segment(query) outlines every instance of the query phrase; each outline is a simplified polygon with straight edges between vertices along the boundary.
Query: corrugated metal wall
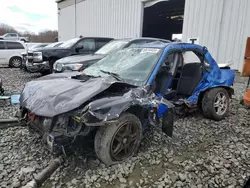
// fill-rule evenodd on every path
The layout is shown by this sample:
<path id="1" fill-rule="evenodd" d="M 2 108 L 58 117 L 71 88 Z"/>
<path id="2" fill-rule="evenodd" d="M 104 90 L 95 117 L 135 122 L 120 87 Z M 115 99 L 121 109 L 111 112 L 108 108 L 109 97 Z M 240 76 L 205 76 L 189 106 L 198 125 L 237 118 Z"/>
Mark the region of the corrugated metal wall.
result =
<path id="1" fill-rule="evenodd" d="M 117 38 L 130 37 L 139 37 L 141 30 L 142 8 L 142 4 L 140 0 L 87 0 L 77 4 L 77 35 L 90 36 L 94 36 L 113 37 Z"/>
<path id="2" fill-rule="evenodd" d="M 86 0 L 76 4 L 76 36 L 82 35 L 83 36 L 96 36 L 120 38 L 137 37 L 141 36 L 143 13 L 143 3 L 139 0 Z M 65 40 L 71 38 L 75 36 L 75 27 L 74 23 L 75 17 L 75 6 L 74 5 L 65 7 L 60 10 L 59 21 L 59 40 Z"/>
<path id="3" fill-rule="evenodd" d="M 75 35 L 75 7 L 74 5 L 61 9 L 58 13 L 58 25 L 59 37 L 59 41 L 66 40 L 74 37 Z"/>
<path id="4" fill-rule="evenodd" d="M 185 9 L 183 32 L 183 41 L 187 42 L 188 38 L 199 37 L 199 44 L 207 47 L 217 62 L 218 63 L 222 63 L 233 62 L 232 68 L 241 71 L 242 69 L 245 48 L 247 37 L 250 37 L 250 1 L 248 0 L 186 0 Z"/>

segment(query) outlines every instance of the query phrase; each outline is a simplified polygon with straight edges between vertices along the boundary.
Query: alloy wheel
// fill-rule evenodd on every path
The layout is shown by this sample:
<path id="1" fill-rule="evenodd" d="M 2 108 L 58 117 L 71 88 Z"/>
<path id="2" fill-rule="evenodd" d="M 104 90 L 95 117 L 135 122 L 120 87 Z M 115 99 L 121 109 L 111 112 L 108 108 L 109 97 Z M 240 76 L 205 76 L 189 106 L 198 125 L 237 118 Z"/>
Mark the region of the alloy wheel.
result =
<path id="1" fill-rule="evenodd" d="M 140 131 L 138 127 L 133 125 L 133 123 L 129 122 L 131 123 L 126 123 L 118 129 L 116 133 L 114 135 L 111 144 L 111 155 L 115 160 L 120 161 L 124 160 L 126 158 L 131 156 L 137 148 L 140 141 Z"/>
<path id="2" fill-rule="evenodd" d="M 216 95 L 216 96 L 214 100 L 214 105 L 215 111 L 217 115 L 223 115 L 227 110 L 227 105 L 228 107 L 227 102 L 228 102 L 227 99 L 226 95 L 224 93 L 220 92 Z"/>

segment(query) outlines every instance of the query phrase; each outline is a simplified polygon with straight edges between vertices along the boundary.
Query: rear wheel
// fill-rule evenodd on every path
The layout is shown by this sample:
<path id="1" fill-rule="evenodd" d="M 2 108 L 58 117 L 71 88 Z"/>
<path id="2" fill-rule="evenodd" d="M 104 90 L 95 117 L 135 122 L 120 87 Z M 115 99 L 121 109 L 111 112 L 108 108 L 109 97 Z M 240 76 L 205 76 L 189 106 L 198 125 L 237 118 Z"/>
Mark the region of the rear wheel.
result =
<path id="1" fill-rule="evenodd" d="M 223 119 L 228 115 L 229 111 L 230 100 L 228 92 L 223 88 L 215 88 L 210 90 L 205 93 L 202 102 L 202 109 L 205 117 L 218 121 Z"/>
<path id="2" fill-rule="evenodd" d="M 12 57 L 9 62 L 9 66 L 15 68 L 20 68 L 22 64 L 22 58 L 18 57 Z"/>
<path id="3" fill-rule="evenodd" d="M 125 113 L 118 119 L 116 123 L 112 123 L 103 127 L 100 127 L 97 131 L 95 138 L 95 151 L 99 159 L 108 165 L 114 164 L 118 162 L 122 161 L 134 155 L 134 153 L 138 150 L 142 136 L 142 126 L 140 120 L 134 115 L 129 113 Z"/>

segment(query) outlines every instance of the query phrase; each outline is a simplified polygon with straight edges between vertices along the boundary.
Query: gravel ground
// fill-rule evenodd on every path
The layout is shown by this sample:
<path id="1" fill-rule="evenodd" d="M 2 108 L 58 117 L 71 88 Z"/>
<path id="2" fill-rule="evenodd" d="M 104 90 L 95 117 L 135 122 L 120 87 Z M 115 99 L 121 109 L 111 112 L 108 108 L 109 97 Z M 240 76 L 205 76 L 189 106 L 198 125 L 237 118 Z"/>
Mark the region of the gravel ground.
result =
<path id="1" fill-rule="evenodd" d="M 203 118 L 202 114 L 197 112 L 185 118 L 176 121 L 174 135 L 172 140 L 165 136 L 161 131 L 156 128 L 147 133 L 141 145 L 139 153 L 134 157 L 122 163 L 108 167 L 99 161 L 92 152 L 85 152 L 79 151 L 69 157 L 65 164 L 55 172 L 52 176 L 42 187 L 109 187 L 113 188 L 138 187 L 155 187 L 159 188 L 168 187 L 190 187 L 194 188 L 227 187 L 231 188 L 236 187 L 242 187 L 246 181 L 250 176 L 250 141 L 249 137 L 250 133 L 250 111 L 239 104 L 239 99 L 243 94 L 245 89 L 246 79 L 237 77 L 234 87 L 235 91 L 235 95 L 232 100 L 231 111 L 229 117 L 222 121 L 217 122 Z M 31 174 L 39 171 L 46 166 L 52 157 L 46 150 L 41 142 L 35 135 L 31 134 L 23 127 L 14 127 L 6 129 L 0 129 L 0 187 L 19 187 L 26 184 L 32 178 Z M 4 85 L 7 91 L 18 92 L 22 90 L 24 83 L 39 76 L 40 75 L 24 73 L 17 69 L 0 69 L 0 74 L 3 79 Z M 9 106 L 8 103 L 2 103 L 0 107 L 0 118 L 8 118 L 14 115 L 18 106 Z"/>

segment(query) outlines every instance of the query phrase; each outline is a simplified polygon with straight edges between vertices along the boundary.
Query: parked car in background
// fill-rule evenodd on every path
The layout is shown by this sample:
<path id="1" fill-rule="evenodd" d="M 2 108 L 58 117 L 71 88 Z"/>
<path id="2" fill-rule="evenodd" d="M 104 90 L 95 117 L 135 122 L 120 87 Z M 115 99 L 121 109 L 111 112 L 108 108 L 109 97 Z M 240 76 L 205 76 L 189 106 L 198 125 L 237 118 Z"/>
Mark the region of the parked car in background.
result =
<path id="1" fill-rule="evenodd" d="M 101 48 L 93 54 L 87 55 L 83 55 L 85 54 L 71 56 L 60 59 L 56 61 L 53 68 L 53 72 L 56 73 L 60 73 L 66 71 L 81 71 L 88 67 L 89 66 L 95 63 L 109 54 L 117 51 L 121 49 L 133 46 L 138 46 L 143 44 L 152 42 L 157 41 L 168 43 L 172 41 L 156 38 L 148 38 L 144 37 L 146 38 L 126 39 L 119 39 L 113 40 L 108 43 Z"/>
<path id="2" fill-rule="evenodd" d="M 44 47 L 50 44 L 51 43 L 26 43 L 27 48 L 27 52 L 29 50 L 31 50 L 35 48 Z"/>
<path id="3" fill-rule="evenodd" d="M 27 57 L 28 51 L 31 51 L 37 49 L 43 48 L 49 45 L 51 45 L 55 43 L 50 44 L 52 43 L 26 43 L 27 49 L 26 47 L 26 52 L 24 52 L 21 54 L 22 58 L 22 63 L 20 67 L 22 69 L 26 70 L 26 65 L 25 65 Z"/>
<path id="4" fill-rule="evenodd" d="M 63 41 L 59 42 L 56 42 L 49 44 L 46 46 L 45 47 L 45 48 L 49 48 L 58 47 L 63 44 Z"/>
<path id="5" fill-rule="evenodd" d="M 110 41 L 114 39 L 112 38 L 90 37 L 84 37 L 80 38 L 74 38 L 64 42 L 64 43 L 57 47 L 51 48 L 46 48 L 35 50 L 32 52 L 28 53 L 26 66 L 28 71 L 33 73 L 35 72 L 39 72 L 44 75 L 49 74 L 53 72 L 53 66 L 56 61 L 64 57 L 80 54 L 89 54 L 93 53 Z"/>
<path id="6" fill-rule="evenodd" d="M 0 35 L 0 40 L 10 40 L 19 41 L 17 40 L 25 42 L 29 42 L 29 38 L 27 37 L 23 37 L 21 36 L 17 33 L 7 33 L 5 34 L 1 36 Z"/>
<path id="7" fill-rule="evenodd" d="M 66 75 L 71 73 L 52 74 L 27 83 L 20 97 L 21 121 L 29 127 L 37 130 L 51 151 L 56 153 L 65 151 L 65 147 L 72 145 L 77 137 L 93 136 L 95 153 L 100 160 L 109 165 L 122 161 L 135 154 L 139 147 L 141 139 L 150 126 L 158 126 L 167 135 L 171 137 L 173 133 L 174 113 L 185 113 L 200 109 L 207 118 L 218 121 L 223 119 L 229 114 L 230 99 L 234 92 L 232 87 L 235 76 L 234 70 L 228 69 L 220 69 L 206 47 L 187 43 L 164 43 L 154 42 L 149 44 L 123 49 L 109 55 L 86 69 L 82 72 L 70 77 Z"/>
<path id="8" fill-rule="evenodd" d="M 3 65 L 9 65 L 9 67 L 18 68 L 21 66 L 22 62 L 22 58 L 21 54 L 24 52 L 26 52 L 26 47 L 23 42 L 17 41 L 0 40 L 0 64 Z"/>

